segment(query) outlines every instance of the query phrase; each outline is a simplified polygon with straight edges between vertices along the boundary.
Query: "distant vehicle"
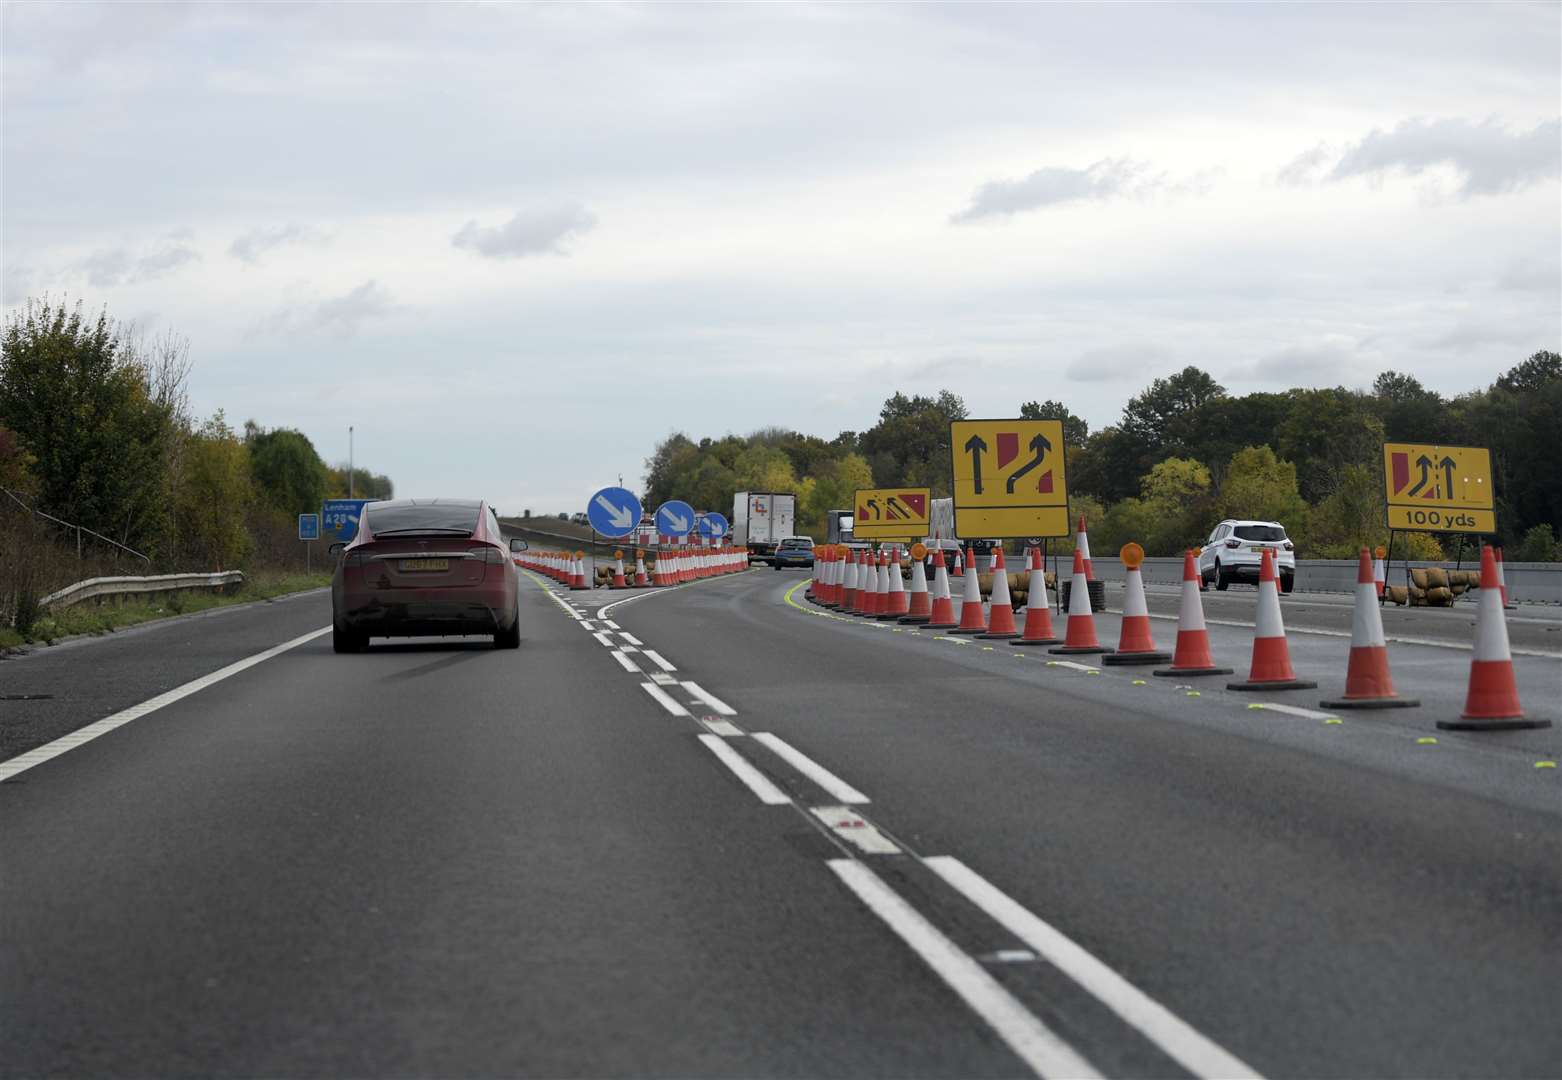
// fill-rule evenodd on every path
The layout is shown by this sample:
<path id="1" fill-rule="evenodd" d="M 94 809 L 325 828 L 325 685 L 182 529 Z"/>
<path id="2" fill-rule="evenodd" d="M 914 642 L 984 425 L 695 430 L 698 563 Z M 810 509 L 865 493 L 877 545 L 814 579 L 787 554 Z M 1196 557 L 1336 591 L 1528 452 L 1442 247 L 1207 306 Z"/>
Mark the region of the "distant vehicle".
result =
<path id="1" fill-rule="evenodd" d="M 332 579 L 333 647 L 336 653 L 360 652 L 372 637 L 493 634 L 495 648 L 518 649 L 520 641 L 517 579 L 512 553 L 527 549 L 523 539 L 504 540 L 494 511 L 482 500 L 434 499 L 396 499 L 367 505 L 354 540 L 344 546 L 332 545 L 342 552 Z"/>
<path id="2" fill-rule="evenodd" d="M 1217 590 L 1225 591 L 1232 581 L 1258 581 L 1263 549 L 1273 551 L 1282 592 L 1290 593 L 1294 587 L 1295 565 L 1294 545 L 1280 523 L 1252 520 L 1226 519 L 1217 525 L 1200 551 L 1198 561 L 1201 583 L 1205 588 L 1212 583 Z"/>
<path id="3" fill-rule="evenodd" d="M 781 539 L 795 534 L 796 498 L 795 494 L 737 491 L 734 497 L 733 515 L 730 524 L 733 545 L 747 548 L 750 562 L 773 563 L 776 547 Z"/>
<path id="4" fill-rule="evenodd" d="M 784 567 L 803 567 L 812 568 L 814 564 L 813 548 L 814 544 L 811 538 L 804 536 L 791 536 L 779 541 L 773 559 L 774 568 L 779 571 Z"/>
<path id="5" fill-rule="evenodd" d="M 580 525 L 589 525 L 589 518 L 587 514 L 583 512 L 577 512 L 571 516 L 570 520 L 573 524 Z"/>
<path id="6" fill-rule="evenodd" d="M 831 510 L 826 512 L 826 543 L 831 544 L 849 543 L 853 540 L 854 519 L 852 510 Z"/>

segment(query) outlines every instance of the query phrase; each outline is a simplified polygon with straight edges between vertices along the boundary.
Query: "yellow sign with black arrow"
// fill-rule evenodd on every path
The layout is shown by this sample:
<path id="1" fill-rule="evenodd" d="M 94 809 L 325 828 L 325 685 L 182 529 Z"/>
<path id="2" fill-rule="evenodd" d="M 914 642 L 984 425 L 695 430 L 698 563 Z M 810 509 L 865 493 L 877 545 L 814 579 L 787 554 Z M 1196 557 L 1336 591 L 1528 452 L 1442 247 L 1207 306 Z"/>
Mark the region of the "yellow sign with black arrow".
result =
<path id="1" fill-rule="evenodd" d="M 1495 533 L 1494 491 L 1490 453 L 1488 448 L 1384 443 L 1384 473 L 1388 526 L 1395 530 L 1438 531 L 1485 534 Z"/>
<path id="2" fill-rule="evenodd" d="M 1037 538 L 1070 535 L 1063 426 L 1060 419 L 1022 419 L 952 421 L 951 442 L 955 531 L 960 538 Z"/>
<path id="3" fill-rule="evenodd" d="M 928 535 L 930 496 L 930 488 L 903 488 L 861 489 L 856 490 L 853 538 L 860 540 L 909 540 Z"/>

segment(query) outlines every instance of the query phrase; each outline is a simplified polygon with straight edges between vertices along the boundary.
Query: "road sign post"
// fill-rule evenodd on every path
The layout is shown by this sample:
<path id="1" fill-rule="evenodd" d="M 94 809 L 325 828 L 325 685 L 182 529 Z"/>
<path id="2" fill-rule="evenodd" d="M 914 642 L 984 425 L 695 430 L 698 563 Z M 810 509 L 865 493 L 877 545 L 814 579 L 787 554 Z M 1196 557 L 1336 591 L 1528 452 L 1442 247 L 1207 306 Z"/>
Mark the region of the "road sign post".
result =
<path id="1" fill-rule="evenodd" d="M 298 515 L 298 538 L 304 542 L 306 557 L 306 573 L 311 572 L 311 551 L 310 542 L 317 541 L 320 536 L 320 515 L 312 513 Z"/>
<path id="2" fill-rule="evenodd" d="M 950 423 L 955 531 L 960 538 L 1028 539 L 1067 536 L 1070 532 L 1062 420 L 1017 418 L 1005 420 L 963 420 Z"/>
<path id="3" fill-rule="evenodd" d="M 854 501 L 853 538 L 861 540 L 913 541 L 929 535 L 930 488 L 910 488 L 857 489 Z"/>

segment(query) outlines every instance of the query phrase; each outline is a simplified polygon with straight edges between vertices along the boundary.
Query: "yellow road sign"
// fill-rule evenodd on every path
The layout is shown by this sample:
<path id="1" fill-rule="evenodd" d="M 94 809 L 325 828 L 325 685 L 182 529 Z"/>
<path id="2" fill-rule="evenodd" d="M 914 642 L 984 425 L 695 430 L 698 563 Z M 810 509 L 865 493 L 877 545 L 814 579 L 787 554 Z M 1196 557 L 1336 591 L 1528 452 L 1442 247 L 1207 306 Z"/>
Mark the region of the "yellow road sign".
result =
<path id="1" fill-rule="evenodd" d="M 853 536 L 860 540 L 907 540 L 928 535 L 930 488 L 909 488 L 861 489 L 856 490 Z"/>
<path id="2" fill-rule="evenodd" d="M 950 447 L 953 461 L 953 498 L 956 534 L 963 538 L 1022 538 L 1070 535 L 1062 420 L 1009 419 L 952 421 Z"/>
<path id="3" fill-rule="evenodd" d="M 1495 533 L 1496 525 L 1490 451 L 1486 448 L 1384 443 L 1384 475 L 1388 524 L 1391 529 L 1477 533 Z"/>

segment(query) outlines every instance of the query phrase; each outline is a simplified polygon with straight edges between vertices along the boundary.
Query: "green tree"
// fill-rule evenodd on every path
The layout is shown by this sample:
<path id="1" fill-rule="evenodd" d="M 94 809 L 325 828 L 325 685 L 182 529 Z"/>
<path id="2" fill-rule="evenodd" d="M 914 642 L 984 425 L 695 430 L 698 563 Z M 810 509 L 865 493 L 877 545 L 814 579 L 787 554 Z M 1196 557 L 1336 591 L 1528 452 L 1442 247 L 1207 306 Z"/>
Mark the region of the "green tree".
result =
<path id="1" fill-rule="evenodd" d="M 350 486 L 348 476 L 349 466 L 345 463 L 327 467 L 325 498 L 346 498 L 351 497 L 386 500 L 394 498 L 394 484 L 387 475 L 373 473 L 365 467 L 353 467 L 352 472 L 352 482 Z"/>
<path id="2" fill-rule="evenodd" d="M 1266 445 L 1246 448 L 1234 454 L 1225 471 L 1225 478 L 1217 497 L 1217 513 L 1220 518 L 1249 519 L 1280 522 L 1293 535 L 1305 535 L 1307 507 L 1298 490 L 1296 469 L 1291 463 L 1278 459 L 1272 449 Z"/>
<path id="3" fill-rule="evenodd" d="M 1309 518 L 1305 540 L 1308 558 L 1350 558 L 1356 556 L 1361 546 L 1372 548 L 1388 544 L 1388 531 L 1383 508 L 1384 493 L 1381 466 L 1349 465 L 1344 468 L 1334 491 L 1315 507 Z"/>
<path id="4" fill-rule="evenodd" d="M 1559 544 L 1550 524 L 1541 522 L 1526 531 L 1521 542 L 1513 551 L 1512 560 L 1522 562 L 1562 562 L 1562 544 Z"/>
<path id="5" fill-rule="evenodd" d="M 1207 373 L 1192 365 L 1171 376 L 1155 379 L 1149 387 L 1130 400 L 1124 409 L 1120 429 L 1139 449 L 1141 465 L 1134 475 L 1140 475 L 1165 453 L 1174 449 L 1170 441 L 1178 421 L 1210 402 L 1226 397 L 1226 390 Z"/>
<path id="6" fill-rule="evenodd" d="M 908 484 L 931 487 L 935 497 L 948 496 L 951 471 L 949 440 L 950 422 L 966 418 L 967 413 L 964 403 L 957 395 L 945 390 L 932 397 L 908 397 L 898 392 L 884 402 L 878 423 L 857 438 L 858 450 L 869 463 L 877 486 Z"/>
<path id="7" fill-rule="evenodd" d="M 155 548 L 165 510 L 166 452 L 177 432 L 172 408 L 159 398 L 151 374 L 135 350 L 126 346 L 122 329 L 103 312 L 95 320 L 84 317 L 80 303 L 73 306 L 29 299 L 22 309 L 8 317 L 0 347 L 0 423 L 14 432 L 21 450 L 30 455 L 38 508 L 55 516 L 90 527 L 142 551 Z"/>
<path id="8" fill-rule="evenodd" d="M 1291 408 L 1276 430 L 1275 451 L 1282 459 L 1295 463 L 1300 493 L 1308 502 L 1318 502 L 1334 490 L 1346 466 L 1368 464 L 1381 458 L 1384 428 L 1366 396 L 1343 388 L 1327 389 L 1297 389 L 1290 392 Z"/>
<path id="9" fill-rule="evenodd" d="M 253 476 L 262 502 L 271 509 L 287 516 L 318 511 L 326 492 L 327 470 L 309 439 L 300 432 L 288 428 L 257 432 L 248 441 Z"/>
<path id="10" fill-rule="evenodd" d="M 798 481 L 789 458 L 783 451 L 763 444 L 751 446 L 739 454 L 733 468 L 738 490 L 769 492 L 796 492 Z"/>
<path id="11" fill-rule="evenodd" d="M 1562 356 L 1555 352 L 1542 350 L 1533 354 L 1526 360 L 1508 371 L 1497 380 L 1496 387 L 1507 392 L 1518 394 L 1538 392 L 1562 379 Z"/>
<path id="12" fill-rule="evenodd" d="M 1064 442 L 1070 451 L 1083 446 L 1089 435 L 1088 423 L 1082 418 L 1074 414 L 1062 403 L 1052 400 L 1042 402 L 1030 401 L 1021 404 L 1020 417 L 1027 419 L 1058 419 L 1063 422 Z"/>
<path id="13" fill-rule="evenodd" d="M 181 481 L 175 495 L 181 524 L 181 565 L 230 569 L 240 564 L 250 551 L 252 541 L 243 521 L 254 498 L 249 452 L 244 442 L 228 426 L 221 410 L 186 439 Z"/>
<path id="14" fill-rule="evenodd" d="M 1373 386 L 1372 403 L 1382 422 L 1385 438 L 1392 441 L 1427 442 L 1447 441 L 1452 419 L 1447 402 L 1436 392 L 1428 390 L 1413 376 L 1386 370 L 1378 375 Z"/>

